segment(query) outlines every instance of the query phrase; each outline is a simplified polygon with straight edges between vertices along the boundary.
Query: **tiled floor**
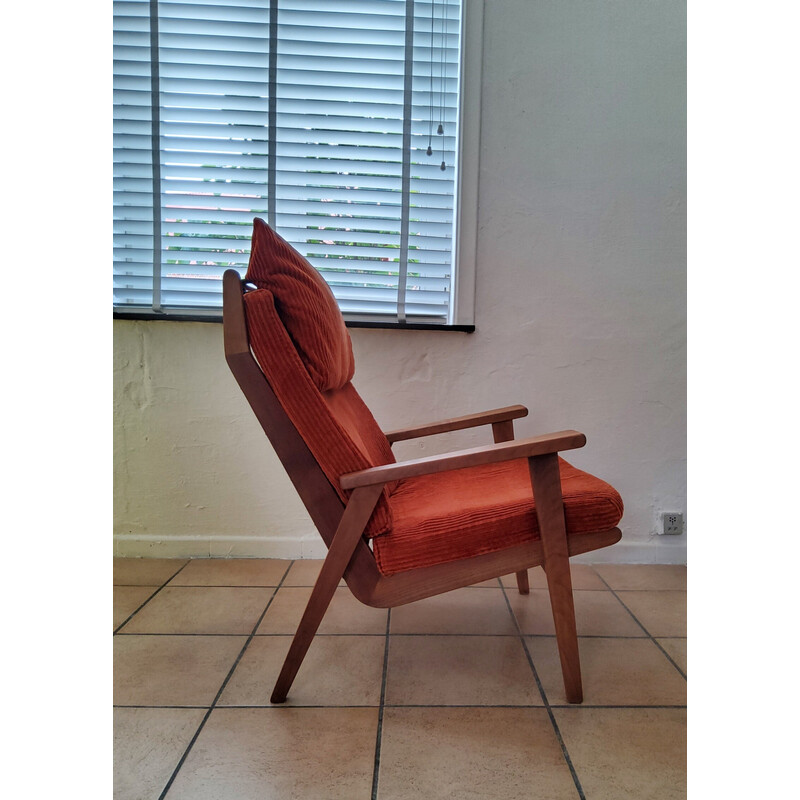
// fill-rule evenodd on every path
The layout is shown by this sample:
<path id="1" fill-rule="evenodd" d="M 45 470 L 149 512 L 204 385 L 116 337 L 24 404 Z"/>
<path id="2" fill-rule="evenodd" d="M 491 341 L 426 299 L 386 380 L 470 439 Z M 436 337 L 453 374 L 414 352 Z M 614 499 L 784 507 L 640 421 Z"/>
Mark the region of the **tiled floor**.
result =
<path id="1" fill-rule="evenodd" d="M 686 797 L 686 568 L 677 566 L 572 565 L 585 697 L 581 707 L 566 704 L 542 570 L 531 570 L 531 595 L 520 596 L 513 575 L 388 611 L 364 607 L 341 585 L 284 706 L 270 706 L 269 694 L 318 571 L 319 561 L 116 559 L 114 569 L 114 796 L 116 800 L 336 800 L 383 800 L 451 798 L 661 800 Z"/>

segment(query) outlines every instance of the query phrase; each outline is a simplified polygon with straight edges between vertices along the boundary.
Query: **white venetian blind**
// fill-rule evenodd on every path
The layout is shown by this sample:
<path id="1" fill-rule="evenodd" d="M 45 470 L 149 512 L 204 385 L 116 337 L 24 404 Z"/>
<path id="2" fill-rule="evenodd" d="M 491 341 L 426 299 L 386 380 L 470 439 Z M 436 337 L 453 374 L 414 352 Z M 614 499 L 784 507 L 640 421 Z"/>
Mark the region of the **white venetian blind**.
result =
<path id="1" fill-rule="evenodd" d="M 352 0 L 334 3 L 308 0 L 194 0 L 187 2 L 132 0 L 115 3 L 115 306 L 122 310 L 219 310 L 222 272 L 230 266 L 245 271 L 253 216 L 261 216 L 310 260 L 330 284 L 344 313 L 351 318 L 448 323 L 453 272 L 460 21 L 460 0 L 417 2 L 402 0 Z"/>

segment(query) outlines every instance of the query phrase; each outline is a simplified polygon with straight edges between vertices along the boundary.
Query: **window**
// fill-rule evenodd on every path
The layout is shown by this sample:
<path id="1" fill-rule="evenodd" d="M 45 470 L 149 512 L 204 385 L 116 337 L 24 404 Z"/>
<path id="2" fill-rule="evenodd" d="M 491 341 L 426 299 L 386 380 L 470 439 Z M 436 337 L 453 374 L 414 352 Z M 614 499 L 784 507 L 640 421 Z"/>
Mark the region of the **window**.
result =
<path id="1" fill-rule="evenodd" d="M 117 314 L 220 316 L 222 274 L 227 268 L 246 269 L 253 216 L 261 216 L 316 267 L 331 286 L 348 321 L 443 324 L 471 324 L 470 269 L 475 226 L 464 209 L 474 203 L 477 169 L 463 170 L 466 156 L 476 145 L 464 137 L 464 85 L 477 80 L 462 71 L 464 17 L 472 4 L 463 0 L 347 0 L 335 3 L 306 0 L 122 0 L 114 3 L 114 303 Z"/>

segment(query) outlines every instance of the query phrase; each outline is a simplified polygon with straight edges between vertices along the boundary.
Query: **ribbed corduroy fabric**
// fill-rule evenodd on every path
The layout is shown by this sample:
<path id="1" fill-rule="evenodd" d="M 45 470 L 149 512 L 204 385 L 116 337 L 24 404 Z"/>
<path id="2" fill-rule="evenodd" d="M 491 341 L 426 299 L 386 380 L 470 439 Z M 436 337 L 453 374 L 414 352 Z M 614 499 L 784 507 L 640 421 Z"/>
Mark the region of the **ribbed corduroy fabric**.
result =
<path id="1" fill-rule="evenodd" d="M 339 487 L 339 477 L 343 474 L 395 461 L 389 443 L 351 383 L 323 393 L 318 389 L 304 365 L 278 314 L 272 293 L 264 289 L 258 289 L 244 294 L 248 331 L 252 350 L 274 393 L 325 474 L 342 499 L 346 500 L 349 494 Z M 385 489 L 365 532 L 372 538 L 391 529 L 391 516 Z"/>
<path id="2" fill-rule="evenodd" d="M 335 298 L 329 286 L 309 262 L 261 219 L 255 217 L 250 262 L 244 279 L 260 288 L 269 290 L 274 296 L 275 306 L 279 316 L 317 388 L 322 392 L 343 387 L 354 376 L 354 363 L 351 340 Z"/>
<path id="3" fill-rule="evenodd" d="M 390 497 L 393 523 L 391 532 L 374 540 L 373 548 L 380 571 L 386 575 L 493 552 L 540 537 L 527 461 L 520 460 L 422 476 L 401 481 Z M 559 458 L 567 533 L 576 534 L 612 529 L 622 518 L 623 504 L 620 495 L 608 484 Z"/>

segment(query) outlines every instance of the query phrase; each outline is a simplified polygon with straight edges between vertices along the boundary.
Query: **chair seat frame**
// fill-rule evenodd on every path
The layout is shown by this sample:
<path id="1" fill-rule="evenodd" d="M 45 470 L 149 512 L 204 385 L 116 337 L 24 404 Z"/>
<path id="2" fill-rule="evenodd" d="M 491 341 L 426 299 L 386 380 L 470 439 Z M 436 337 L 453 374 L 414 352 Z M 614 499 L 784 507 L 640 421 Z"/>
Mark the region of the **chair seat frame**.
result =
<path id="1" fill-rule="evenodd" d="M 227 270 L 223 277 L 223 324 L 226 361 L 329 550 L 272 693 L 271 703 L 283 703 L 342 577 L 352 593 L 361 603 L 378 608 L 391 608 L 515 572 L 520 593 L 528 593 L 527 569 L 540 565 L 545 568 L 567 701 L 581 703 L 583 697 L 569 557 L 614 544 L 622 538 L 619 528 L 569 535 L 566 530 L 557 453 L 584 446 L 586 436 L 576 431 L 564 431 L 515 441 L 512 420 L 526 416 L 527 408 L 517 405 L 386 433 L 388 441 L 393 442 L 483 425 L 492 425 L 494 444 L 446 454 L 384 465 L 340 476 L 340 487 L 351 492 L 344 503 L 275 396 L 250 347 L 243 296 L 247 287 L 235 270 Z M 385 484 L 399 479 L 520 458 L 527 458 L 541 538 L 491 553 L 386 576 L 379 571 L 374 555 L 363 533 Z"/>

